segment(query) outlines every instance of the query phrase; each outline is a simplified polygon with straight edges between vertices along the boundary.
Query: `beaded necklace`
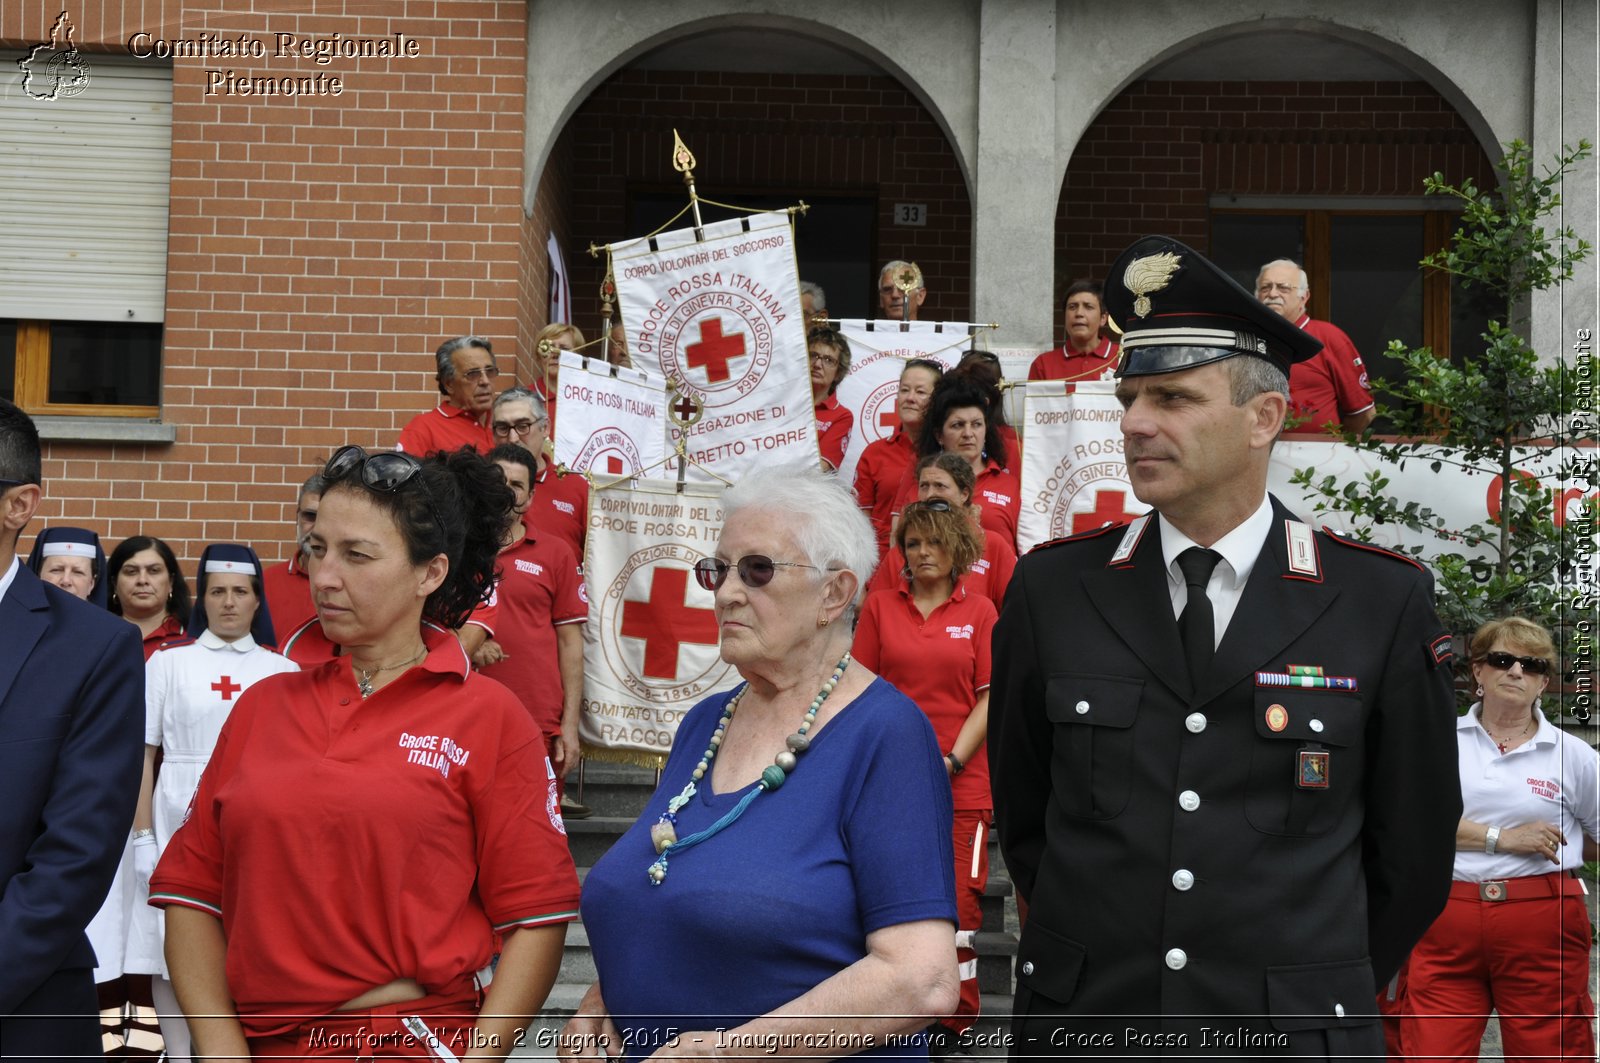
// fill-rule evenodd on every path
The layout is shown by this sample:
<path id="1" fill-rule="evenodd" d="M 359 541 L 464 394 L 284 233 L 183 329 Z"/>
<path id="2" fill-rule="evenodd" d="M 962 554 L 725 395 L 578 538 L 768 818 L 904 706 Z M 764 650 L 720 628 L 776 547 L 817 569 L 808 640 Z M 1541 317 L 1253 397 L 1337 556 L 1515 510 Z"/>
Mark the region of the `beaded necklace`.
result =
<path id="1" fill-rule="evenodd" d="M 748 683 L 741 687 L 726 705 L 706 748 L 683 790 L 669 802 L 667 809 L 650 829 L 652 844 L 659 855 L 646 872 L 652 884 L 659 887 L 665 880 L 669 856 L 684 851 L 708 839 L 729 826 L 741 816 L 753 800 L 763 792 L 778 789 L 797 765 L 798 757 L 809 749 L 810 742 L 807 733 L 815 721 L 820 707 L 837 686 L 852 660 L 851 654 L 846 652 L 810 704 L 796 733 L 785 738 L 786 748 L 775 756 L 774 763 L 763 770 L 760 780 L 733 809 L 709 827 L 679 841 L 676 834 L 677 813 L 697 794 L 697 785 L 708 773 L 733 715 L 749 688 Z"/>

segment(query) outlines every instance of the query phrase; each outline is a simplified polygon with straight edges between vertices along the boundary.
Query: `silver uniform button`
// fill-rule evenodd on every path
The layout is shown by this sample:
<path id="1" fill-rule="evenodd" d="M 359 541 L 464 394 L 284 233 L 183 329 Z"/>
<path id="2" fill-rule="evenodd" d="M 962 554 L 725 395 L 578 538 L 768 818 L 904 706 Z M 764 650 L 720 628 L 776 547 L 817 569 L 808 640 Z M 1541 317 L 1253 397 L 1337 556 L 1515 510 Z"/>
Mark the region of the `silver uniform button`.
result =
<path id="1" fill-rule="evenodd" d="M 1345 1017 L 1345 1009 L 1341 1003 L 1336 1003 L 1334 1009 L 1334 1013 L 1336 1017 L 1341 1018 Z"/>
<path id="2" fill-rule="evenodd" d="M 1173 970 L 1181 970 L 1186 966 L 1187 958 L 1186 954 L 1183 949 L 1173 948 L 1166 953 L 1165 962 L 1168 967 Z"/>
<path id="3" fill-rule="evenodd" d="M 1204 714 L 1197 712 L 1191 714 L 1186 717 L 1185 724 L 1186 728 L 1192 733 L 1201 733 L 1206 729 L 1208 721 Z"/>
<path id="4" fill-rule="evenodd" d="M 1309 726 L 1312 731 L 1319 733 L 1324 730 L 1324 724 L 1318 719 L 1313 719 L 1309 721 Z"/>
<path id="5" fill-rule="evenodd" d="M 1181 891 L 1186 891 L 1190 889 L 1194 883 L 1194 878 L 1193 873 L 1185 869 L 1180 869 L 1175 871 L 1171 878 L 1172 883 L 1175 888 Z"/>
<path id="6" fill-rule="evenodd" d="M 1022 964 L 1021 973 L 1026 976 L 1031 976 L 1034 972 L 1035 968 L 1033 963 L 1030 961 L 1026 961 Z"/>
<path id="7" fill-rule="evenodd" d="M 1191 790 L 1185 790 L 1179 794 L 1178 802 L 1181 808 L 1186 811 L 1193 812 L 1200 806 L 1201 801 L 1199 795 L 1195 792 Z"/>
<path id="8" fill-rule="evenodd" d="M 1090 705 L 1087 701 L 1081 700 L 1075 704 L 1075 711 L 1079 714 L 1087 714 L 1090 709 Z"/>

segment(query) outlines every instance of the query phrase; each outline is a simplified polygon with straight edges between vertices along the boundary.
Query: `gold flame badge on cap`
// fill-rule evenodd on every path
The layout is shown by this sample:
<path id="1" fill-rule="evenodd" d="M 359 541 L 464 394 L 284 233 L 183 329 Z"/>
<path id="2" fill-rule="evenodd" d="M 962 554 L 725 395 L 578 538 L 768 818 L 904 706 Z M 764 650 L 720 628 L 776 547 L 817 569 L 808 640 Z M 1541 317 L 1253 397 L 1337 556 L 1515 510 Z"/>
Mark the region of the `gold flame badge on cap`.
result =
<path id="1" fill-rule="evenodd" d="M 1148 295 L 1166 288 L 1182 261 L 1180 256 L 1170 251 L 1135 258 L 1124 271 L 1123 282 L 1126 288 L 1136 296 L 1133 308 L 1136 315 L 1141 318 L 1147 316 L 1153 308 Z"/>

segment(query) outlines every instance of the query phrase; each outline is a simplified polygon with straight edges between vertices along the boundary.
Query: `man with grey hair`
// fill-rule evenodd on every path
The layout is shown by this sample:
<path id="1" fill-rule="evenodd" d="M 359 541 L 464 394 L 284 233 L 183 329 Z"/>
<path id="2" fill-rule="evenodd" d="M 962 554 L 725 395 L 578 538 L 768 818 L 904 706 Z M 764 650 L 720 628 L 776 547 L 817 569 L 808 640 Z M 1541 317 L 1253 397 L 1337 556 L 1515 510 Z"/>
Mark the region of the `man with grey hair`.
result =
<path id="1" fill-rule="evenodd" d="M 297 498 L 295 517 L 296 528 L 294 549 L 287 560 L 265 568 L 262 574 L 263 593 L 280 645 L 303 624 L 316 616 L 303 551 L 305 540 L 314 524 L 326 484 L 325 479 L 319 471 L 301 485 Z"/>
<path id="2" fill-rule="evenodd" d="M 435 408 L 414 416 L 401 432 L 397 449 L 416 456 L 423 456 L 441 450 L 453 451 L 465 446 L 485 454 L 493 445 L 487 432 L 486 421 L 495 397 L 498 370 L 489 339 L 476 336 L 460 336 L 444 342 L 436 351 L 436 383 L 442 399 Z"/>
<path id="3" fill-rule="evenodd" d="M 824 290 L 819 284 L 809 281 L 800 281 L 802 316 L 808 329 L 826 323 L 828 316 L 826 296 Z"/>
<path id="4" fill-rule="evenodd" d="M 1258 272 L 1255 293 L 1263 304 L 1322 343 L 1321 352 L 1290 367 L 1289 381 L 1292 425 L 1309 433 L 1342 427 L 1359 434 L 1375 418 L 1375 404 L 1368 387 L 1368 376 L 1360 356 L 1347 334 L 1330 323 L 1310 318 L 1306 308 L 1309 293 L 1307 273 L 1291 259 L 1278 259 L 1264 265 Z"/>
<path id="5" fill-rule="evenodd" d="M 532 483 L 532 499 L 527 508 L 525 519 L 530 526 L 543 533 L 557 537 L 569 546 L 580 567 L 583 562 L 590 488 L 583 475 L 555 464 L 550 446 L 548 409 L 543 400 L 529 389 L 517 384 L 495 397 L 490 424 L 491 437 L 495 445 L 514 444 L 532 453 L 537 464 Z"/>
<path id="6" fill-rule="evenodd" d="M 911 263 L 901 260 L 891 260 L 880 271 L 878 282 L 878 292 L 881 314 L 884 319 L 913 321 L 918 320 L 918 310 L 925 300 L 927 292 L 920 270 Z M 909 300 L 897 283 L 910 275 L 916 276 L 917 286 L 910 291 Z"/>
<path id="7" fill-rule="evenodd" d="M 1318 351 L 1317 341 L 1272 312 L 1200 254 L 1168 237 L 1145 237 L 1127 249 L 1108 271 L 1107 310 L 1123 329 L 1117 386 L 1125 457 L 1134 494 L 1155 512 L 1034 550 L 1017 564 L 994 635 L 989 744 L 995 815 L 1006 863 L 1029 910 L 1019 946 L 1013 1054 L 1083 1056 L 1201 1054 L 1381 1059 L 1385 1048 L 1375 998 L 1448 898 L 1460 808 L 1450 638 L 1433 610 L 1431 575 L 1407 557 L 1312 529 L 1266 491 L 1269 457 L 1287 411 L 1287 370 Z"/>

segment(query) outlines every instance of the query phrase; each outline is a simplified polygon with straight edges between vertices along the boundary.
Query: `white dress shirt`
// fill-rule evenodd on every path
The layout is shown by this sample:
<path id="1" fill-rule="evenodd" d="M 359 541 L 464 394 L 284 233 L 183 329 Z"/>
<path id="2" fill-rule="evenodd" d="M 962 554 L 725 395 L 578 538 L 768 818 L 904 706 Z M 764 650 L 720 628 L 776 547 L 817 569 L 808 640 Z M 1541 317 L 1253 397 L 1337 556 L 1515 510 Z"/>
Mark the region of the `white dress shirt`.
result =
<path id="1" fill-rule="evenodd" d="M 1250 517 L 1230 531 L 1209 548 L 1222 556 L 1207 584 L 1207 595 L 1211 602 L 1214 621 L 1214 647 L 1220 644 L 1254 565 L 1265 543 L 1273 522 L 1272 500 L 1264 493 L 1261 503 Z M 1187 584 L 1176 559 L 1186 550 L 1199 545 L 1164 519 L 1158 521 L 1170 595 L 1175 618 L 1181 616 L 1187 601 Z"/>

